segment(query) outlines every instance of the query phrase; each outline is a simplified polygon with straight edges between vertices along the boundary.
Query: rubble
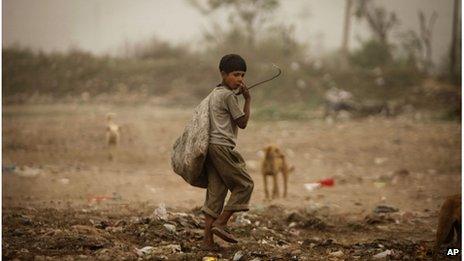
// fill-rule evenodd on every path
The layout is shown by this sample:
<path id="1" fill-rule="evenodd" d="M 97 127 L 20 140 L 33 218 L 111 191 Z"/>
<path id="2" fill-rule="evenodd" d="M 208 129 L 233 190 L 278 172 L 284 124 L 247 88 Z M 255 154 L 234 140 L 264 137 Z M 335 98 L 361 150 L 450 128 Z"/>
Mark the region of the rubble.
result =
<path id="1" fill-rule="evenodd" d="M 195 209 L 180 212 L 168 211 L 165 220 L 153 215 L 153 208 L 147 206 L 144 211 L 136 210 L 127 211 L 133 216 L 105 210 L 82 212 L 81 210 L 65 209 L 19 208 L 12 212 L 3 213 L 3 256 L 7 259 L 30 259 L 45 260 L 49 257 L 61 260 L 71 259 L 76 260 L 87 259 L 110 260 L 118 259 L 181 260 L 268 260 L 272 259 L 291 260 L 311 260 L 323 258 L 327 259 L 364 260 L 386 255 L 396 259 L 421 255 L 427 256 L 427 249 L 432 247 L 430 241 L 413 242 L 402 239 L 398 229 L 402 229 L 404 237 L 410 237 L 412 227 L 406 224 L 402 227 L 395 223 L 391 215 L 403 216 L 407 220 L 412 214 L 408 212 L 380 213 L 372 213 L 377 219 L 365 220 L 369 225 L 363 225 L 363 220 L 348 221 L 341 217 L 311 213 L 303 209 L 288 211 L 277 205 L 254 207 L 250 212 L 238 214 L 230 225 L 230 230 L 241 241 L 236 245 L 230 245 L 218 240 L 223 250 L 218 252 L 202 250 L 201 246 L 203 238 L 203 214 Z M 358 241 L 346 241 L 345 235 L 357 233 L 362 229 L 368 237 L 360 236 Z M 423 227 L 423 232 L 429 228 L 427 224 L 415 223 L 415 227 Z M 415 219 L 427 218 L 427 215 L 413 215 Z M 429 236 L 433 236 L 433 232 L 429 230 Z"/>

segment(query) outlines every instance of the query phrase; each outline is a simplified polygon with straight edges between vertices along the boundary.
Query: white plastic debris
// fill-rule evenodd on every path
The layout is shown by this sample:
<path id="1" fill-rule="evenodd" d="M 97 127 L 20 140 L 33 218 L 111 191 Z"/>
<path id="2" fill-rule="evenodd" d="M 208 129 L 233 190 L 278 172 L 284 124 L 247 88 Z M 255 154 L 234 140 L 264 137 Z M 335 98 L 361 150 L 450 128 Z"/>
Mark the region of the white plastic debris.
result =
<path id="1" fill-rule="evenodd" d="M 307 183 L 303 184 L 304 188 L 308 191 L 310 191 L 310 192 L 315 190 L 321 187 L 321 184 L 319 183 Z"/>
<path id="2" fill-rule="evenodd" d="M 379 259 L 386 258 L 388 256 L 392 255 L 392 250 L 386 250 L 373 256 L 373 259 Z"/>
<path id="3" fill-rule="evenodd" d="M 152 253 L 155 248 L 152 246 L 146 246 L 140 249 L 137 248 L 135 249 L 138 256 L 142 256 L 147 255 L 151 253 Z"/>
<path id="4" fill-rule="evenodd" d="M 41 170 L 37 168 L 25 166 L 22 166 L 22 167 L 15 169 L 14 173 L 18 175 L 19 176 L 29 178 L 34 178 L 41 174 Z"/>
<path id="5" fill-rule="evenodd" d="M 333 257 L 342 257 L 344 255 L 343 251 L 339 250 L 340 251 L 331 252 L 329 255 Z"/>
<path id="6" fill-rule="evenodd" d="M 176 226 L 171 224 L 164 224 L 163 226 L 170 232 L 175 233 L 176 231 Z"/>
<path id="7" fill-rule="evenodd" d="M 246 213 L 242 213 L 240 214 L 236 217 L 235 224 L 239 226 L 243 226 L 250 225 L 251 223 L 251 221 L 249 219 L 245 218 Z"/>
<path id="8" fill-rule="evenodd" d="M 163 220 L 167 220 L 168 218 L 168 214 L 164 203 L 160 203 L 158 207 L 159 208 L 156 208 L 152 214 L 152 217 L 156 219 Z"/>
<path id="9" fill-rule="evenodd" d="M 182 252 L 181 250 L 181 246 L 177 244 L 170 244 L 170 245 L 155 247 L 151 246 L 147 246 L 140 249 L 135 249 L 138 256 L 142 257 L 146 255 L 160 254 L 171 253 L 178 253 Z"/>
<path id="10" fill-rule="evenodd" d="M 233 261 L 237 261 L 241 260 L 244 255 L 242 251 L 240 251 L 240 250 L 236 252 L 233 258 Z"/>

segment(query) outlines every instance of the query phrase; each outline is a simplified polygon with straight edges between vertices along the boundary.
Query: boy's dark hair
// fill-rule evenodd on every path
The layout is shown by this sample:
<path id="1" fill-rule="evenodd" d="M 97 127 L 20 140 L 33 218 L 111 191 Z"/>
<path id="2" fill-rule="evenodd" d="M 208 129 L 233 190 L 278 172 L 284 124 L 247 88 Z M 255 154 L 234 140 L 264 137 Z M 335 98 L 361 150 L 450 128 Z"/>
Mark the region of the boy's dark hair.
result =
<path id="1" fill-rule="evenodd" d="M 219 69 L 222 73 L 223 70 L 227 74 L 234 71 L 242 71 L 246 72 L 247 69 L 245 60 L 239 55 L 235 54 L 229 54 L 222 57 L 219 64 Z"/>

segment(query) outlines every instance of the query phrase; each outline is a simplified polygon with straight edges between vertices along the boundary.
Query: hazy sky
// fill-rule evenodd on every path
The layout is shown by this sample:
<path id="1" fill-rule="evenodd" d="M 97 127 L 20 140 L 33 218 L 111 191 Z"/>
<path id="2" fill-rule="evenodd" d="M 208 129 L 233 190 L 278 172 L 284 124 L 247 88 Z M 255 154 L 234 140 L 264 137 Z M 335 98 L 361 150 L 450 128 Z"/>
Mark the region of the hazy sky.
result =
<path id="1" fill-rule="evenodd" d="M 211 28 L 212 21 L 227 27 L 227 17 L 222 13 L 218 13 L 211 17 L 204 17 L 193 8 L 184 0 L 49 0 L 3 0 L 3 45 L 7 46 L 15 43 L 44 51 L 64 51 L 74 46 L 98 54 L 108 53 L 112 54 L 121 49 L 125 42 L 134 43 L 150 39 L 155 36 L 161 39 L 178 43 L 189 42 L 193 47 L 197 46 L 204 30 Z M 340 47 L 345 0 L 281 0 L 281 6 L 273 17 L 274 21 L 294 25 L 296 30 L 296 38 L 300 41 L 308 43 L 314 52 L 329 51 Z M 438 14 L 438 19 L 434 27 L 433 43 L 434 61 L 447 53 L 450 43 L 452 18 L 453 0 L 377 0 L 373 2 L 396 12 L 401 22 L 392 38 L 399 32 L 411 29 L 418 31 L 419 27 L 417 15 L 418 10 L 423 10 L 428 16 L 435 10 Z M 359 38 L 367 39 L 370 33 L 365 24 L 353 19 L 350 46 L 356 46 Z"/>

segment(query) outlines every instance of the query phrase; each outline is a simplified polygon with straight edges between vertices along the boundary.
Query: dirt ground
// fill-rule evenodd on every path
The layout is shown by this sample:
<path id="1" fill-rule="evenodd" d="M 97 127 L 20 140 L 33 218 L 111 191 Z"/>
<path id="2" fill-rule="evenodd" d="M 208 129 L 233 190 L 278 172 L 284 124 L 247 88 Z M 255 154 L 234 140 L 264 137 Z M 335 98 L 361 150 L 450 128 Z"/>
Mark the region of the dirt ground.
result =
<path id="1" fill-rule="evenodd" d="M 3 259 L 70 260 L 103 259 L 201 260 L 207 256 L 227 260 L 368 260 L 379 254 L 380 259 L 413 260 L 431 259 L 439 208 L 445 197 L 461 191 L 461 123 L 431 120 L 417 115 L 405 115 L 393 118 L 372 117 L 361 119 L 330 122 L 325 120 L 297 121 L 261 121 L 252 117 L 246 130 L 239 131 L 237 150 L 243 155 L 255 183 L 250 212 L 236 216 L 231 222 L 231 229 L 241 241 L 235 246 L 216 239 L 223 248 L 220 252 L 201 251 L 203 217 L 200 210 L 206 191 L 191 187 L 172 171 L 170 165 L 171 146 L 190 117 L 193 108 L 174 108 L 151 104 L 135 106 L 73 103 L 40 105 L 3 105 L 2 182 L 2 255 Z M 288 197 L 266 202 L 259 167 L 263 146 L 273 143 L 281 147 L 296 170 L 290 176 Z M 105 144 L 105 115 L 109 112 L 116 113 L 115 121 L 122 126 L 121 142 L 114 160 L 110 162 Z M 333 178 L 336 185 L 309 191 L 303 185 L 326 178 Z M 162 203 L 167 207 L 167 213 L 163 213 Z"/>

